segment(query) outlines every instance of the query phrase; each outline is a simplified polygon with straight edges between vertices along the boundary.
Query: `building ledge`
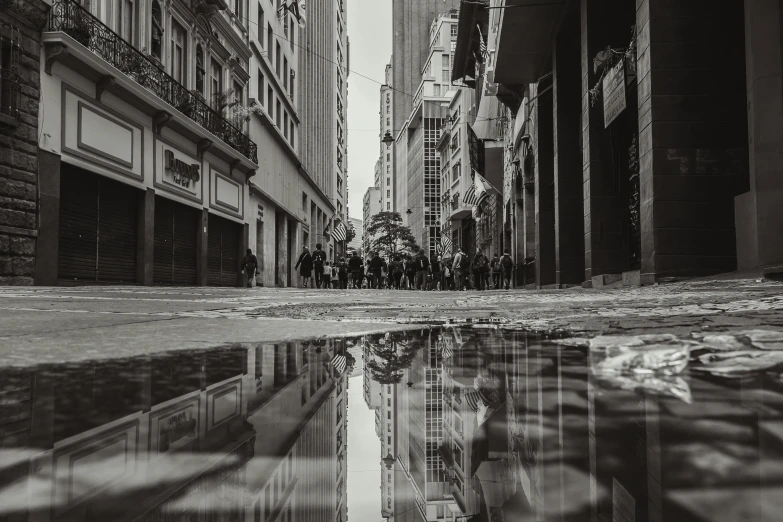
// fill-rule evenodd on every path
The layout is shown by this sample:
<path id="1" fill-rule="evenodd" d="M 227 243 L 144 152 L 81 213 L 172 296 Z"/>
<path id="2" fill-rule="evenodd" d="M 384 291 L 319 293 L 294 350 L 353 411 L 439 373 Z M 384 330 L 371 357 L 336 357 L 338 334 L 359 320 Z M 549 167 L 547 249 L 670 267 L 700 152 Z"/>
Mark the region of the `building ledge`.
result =
<path id="1" fill-rule="evenodd" d="M 241 169 L 247 174 L 254 172 L 259 167 L 255 162 L 211 132 L 178 110 L 147 88 L 141 85 L 66 33 L 59 31 L 50 31 L 43 34 L 42 41 L 45 48 L 45 69 L 48 74 L 52 74 L 52 66 L 57 62 L 81 74 L 96 84 L 96 99 L 100 100 L 103 89 L 100 85 L 107 85 L 106 78 L 111 79 L 109 92 L 149 115 L 168 114 L 169 118 L 164 124 L 197 142 L 205 138 L 212 142 L 210 152 Z"/>

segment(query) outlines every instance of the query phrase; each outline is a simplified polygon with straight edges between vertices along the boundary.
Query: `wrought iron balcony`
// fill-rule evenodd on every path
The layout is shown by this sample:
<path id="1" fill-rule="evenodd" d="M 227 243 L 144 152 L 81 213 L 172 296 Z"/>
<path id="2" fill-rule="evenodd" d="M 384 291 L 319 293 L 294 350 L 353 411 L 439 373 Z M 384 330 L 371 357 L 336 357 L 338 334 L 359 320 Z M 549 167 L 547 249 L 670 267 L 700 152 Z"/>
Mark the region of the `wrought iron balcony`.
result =
<path id="1" fill-rule="evenodd" d="M 134 47 L 80 5 L 74 0 L 54 0 L 49 17 L 49 31 L 57 31 L 65 33 L 105 60 L 140 85 L 148 90 L 253 162 L 258 163 L 257 146 L 250 138 L 223 116 L 208 105 L 205 101 L 182 85 L 171 76 L 154 60 Z"/>

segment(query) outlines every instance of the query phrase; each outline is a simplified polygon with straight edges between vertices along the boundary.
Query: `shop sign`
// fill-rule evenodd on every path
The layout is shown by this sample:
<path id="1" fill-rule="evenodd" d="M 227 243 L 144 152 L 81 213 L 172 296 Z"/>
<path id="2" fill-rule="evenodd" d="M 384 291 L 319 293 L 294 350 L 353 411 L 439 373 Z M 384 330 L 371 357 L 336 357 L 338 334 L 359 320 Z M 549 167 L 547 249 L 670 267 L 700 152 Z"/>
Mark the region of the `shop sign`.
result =
<path id="1" fill-rule="evenodd" d="M 171 173 L 173 178 L 173 182 L 178 185 L 185 188 L 190 188 L 191 183 L 194 184 L 200 180 L 200 166 L 197 164 L 188 164 L 181 160 L 175 158 L 172 150 L 165 150 L 164 157 L 164 166 L 167 172 Z"/>
<path id="2" fill-rule="evenodd" d="M 627 106 L 625 75 L 625 60 L 619 60 L 608 72 L 603 79 L 603 86 L 604 120 L 606 129 L 612 123 Z"/>

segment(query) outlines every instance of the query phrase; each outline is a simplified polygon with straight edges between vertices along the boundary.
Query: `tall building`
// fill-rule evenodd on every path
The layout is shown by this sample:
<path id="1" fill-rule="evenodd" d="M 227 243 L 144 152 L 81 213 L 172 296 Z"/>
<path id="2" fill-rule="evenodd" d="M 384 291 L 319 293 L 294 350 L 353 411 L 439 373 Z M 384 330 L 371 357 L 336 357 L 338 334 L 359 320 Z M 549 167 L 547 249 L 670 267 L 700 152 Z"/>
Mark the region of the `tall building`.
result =
<path id="1" fill-rule="evenodd" d="M 387 134 L 393 138 L 394 134 L 393 123 L 393 85 L 392 80 L 393 74 L 392 63 L 386 65 L 385 74 L 385 82 L 380 89 L 380 134 L 381 140 L 378 170 L 376 175 L 375 186 L 381 189 L 381 206 L 384 211 L 396 211 L 394 195 L 394 158 L 392 148 L 393 141 L 387 142 L 383 141 Z"/>
<path id="2" fill-rule="evenodd" d="M 15 195 L 28 203 L 15 203 L 16 210 L 3 210 L 0 225 L 14 228 L 13 250 L 20 255 L 0 277 L 13 276 L 9 282 L 29 282 L 34 271 L 36 284 L 55 284 L 59 282 L 234 286 L 246 283 L 238 265 L 247 247 L 254 251 L 259 261 L 258 285 L 291 286 L 293 261 L 302 244 L 324 243 L 331 257 L 341 245 L 330 244 L 330 226 L 347 219 L 345 141 L 347 45 L 344 2 L 336 0 L 311 6 L 306 20 L 296 16 L 296 1 L 217 1 L 153 0 L 142 2 L 52 0 L 49 19 L 40 5 L 29 2 L 29 21 L 44 23 L 40 75 L 23 75 L 40 79 L 40 87 L 7 98 L 28 106 L 27 93 L 40 92 L 43 110 L 59 116 L 43 118 L 36 133 L 41 163 L 36 191 L 31 177 L 20 173 Z M 31 38 L 36 34 L 28 22 L 12 23 L 10 29 Z M 42 205 L 29 199 L 39 191 Z M 25 160 L 32 174 L 34 161 Z M 36 248 L 45 254 L 33 259 Z M 36 221 L 23 213 L 37 213 Z"/>
<path id="3" fill-rule="evenodd" d="M 258 257 L 263 284 L 270 286 L 288 286 L 294 283 L 293 263 L 303 244 L 313 245 L 321 240 L 327 216 L 331 216 L 336 208 L 328 183 L 322 183 L 316 175 L 325 176 L 331 171 L 310 170 L 320 166 L 303 164 L 305 149 L 303 128 L 302 89 L 310 72 L 301 67 L 303 30 L 292 12 L 278 9 L 278 4 L 251 1 L 249 5 L 248 22 L 251 55 L 249 88 L 256 108 L 250 120 L 250 133 L 259 144 L 260 156 L 259 168 L 250 185 L 250 202 L 248 214 L 250 245 Z M 316 18 L 305 23 L 319 23 Z"/>
<path id="4" fill-rule="evenodd" d="M 372 221 L 372 217 L 381 212 L 381 198 L 380 189 L 373 187 L 369 187 L 366 191 L 363 200 L 363 254 L 366 256 L 372 248 L 372 243 L 375 238 L 368 233 L 368 229 Z"/>
<path id="5" fill-rule="evenodd" d="M 347 22 L 346 0 L 325 0 L 307 4 L 307 22 L 300 39 L 299 58 L 301 78 L 299 96 L 302 124 L 301 134 L 302 150 L 302 165 L 306 171 L 312 173 L 316 183 L 327 196 L 333 208 L 329 210 L 310 205 L 310 242 L 330 243 L 329 233 L 338 222 L 347 223 L 348 213 L 347 203 L 348 199 L 347 186 L 348 167 L 347 160 L 347 80 L 349 69 L 349 45 L 346 26 Z M 343 254 L 341 245 L 331 242 L 327 252 L 338 256 Z"/>
<path id="6" fill-rule="evenodd" d="M 397 181 L 405 181 L 397 186 L 398 201 L 405 204 L 397 207 L 407 216 L 407 225 L 420 245 L 430 257 L 436 253 L 441 231 L 441 158 L 436 146 L 441 134 L 441 129 L 449 115 L 448 105 L 456 90 L 451 85 L 451 45 L 456 37 L 457 19 L 449 16 L 441 16 L 431 22 L 429 36 L 429 53 L 422 71 L 421 79 L 413 99 L 413 108 L 396 139 Z M 406 194 L 403 199 L 399 194 Z"/>
<path id="7" fill-rule="evenodd" d="M 359 251 L 362 249 L 363 241 L 363 220 L 356 218 L 349 218 L 350 222 L 353 226 L 355 234 L 353 240 L 347 244 L 349 250 Z"/>

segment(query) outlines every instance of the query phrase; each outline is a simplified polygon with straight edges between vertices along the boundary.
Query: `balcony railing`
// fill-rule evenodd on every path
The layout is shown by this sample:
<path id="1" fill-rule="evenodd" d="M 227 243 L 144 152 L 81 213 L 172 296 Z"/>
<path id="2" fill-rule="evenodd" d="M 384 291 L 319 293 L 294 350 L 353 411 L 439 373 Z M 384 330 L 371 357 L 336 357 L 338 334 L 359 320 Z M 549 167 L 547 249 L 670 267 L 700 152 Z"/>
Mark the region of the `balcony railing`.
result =
<path id="1" fill-rule="evenodd" d="M 64 32 L 98 55 L 140 85 L 148 90 L 220 139 L 254 163 L 258 163 L 257 146 L 251 139 L 219 113 L 213 109 L 201 98 L 183 86 L 167 73 L 159 64 L 127 42 L 74 0 L 54 0 L 49 16 L 49 30 Z"/>

